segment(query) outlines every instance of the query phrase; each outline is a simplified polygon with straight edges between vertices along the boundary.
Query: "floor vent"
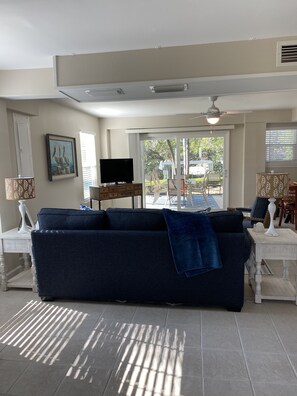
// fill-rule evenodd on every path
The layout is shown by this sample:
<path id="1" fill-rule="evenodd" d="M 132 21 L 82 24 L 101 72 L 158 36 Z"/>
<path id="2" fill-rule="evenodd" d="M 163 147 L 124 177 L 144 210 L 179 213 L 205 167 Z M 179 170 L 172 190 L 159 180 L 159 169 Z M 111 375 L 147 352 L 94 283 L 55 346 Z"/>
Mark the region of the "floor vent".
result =
<path id="1" fill-rule="evenodd" d="M 278 42 L 277 45 L 277 66 L 292 66 L 297 65 L 297 41 L 287 41 L 285 42 Z"/>

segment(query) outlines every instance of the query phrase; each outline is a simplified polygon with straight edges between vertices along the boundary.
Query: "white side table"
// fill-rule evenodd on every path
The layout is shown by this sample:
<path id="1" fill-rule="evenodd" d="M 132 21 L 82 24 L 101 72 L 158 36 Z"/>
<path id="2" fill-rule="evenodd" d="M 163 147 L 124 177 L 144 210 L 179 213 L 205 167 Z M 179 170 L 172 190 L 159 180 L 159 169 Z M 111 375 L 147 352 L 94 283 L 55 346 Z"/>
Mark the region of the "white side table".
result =
<path id="1" fill-rule="evenodd" d="M 18 233 L 17 227 L 16 228 L 0 234 L 0 265 L 1 287 L 2 291 L 7 291 L 8 287 L 23 288 L 31 288 L 35 292 L 37 291 L 36 286 L 35 265 L 32 253 L 31 233 Z M 12 278 L 8 280 L 6 270 L 4 253 L 22 253 L 24 261 L 23 266 L 23 270 L 18 274 Z M 30 269 L 30 256 L 31 258 L 31 264 L 32 264 Z"/>
<path id="2" fill-rule="evenodd" d="M 297 304 L 296 287 L 289 281 L 288 260 L 297 260 L 297 234 L 290 229 L 276 229 L 280 236 L 276 237 L 267 236 L 263 233 L 257 233 L 252 229 L 247 229 L 250 238 L 252 242 L 252 256 L 248 262 L 249 282 L 255 293 L 255 303 L 261 303 L 262 299 L 281 300 L 289 300 L 293 301 Z M 261 272 L 261 263 L 263 259 L 280 260 L 283 262 L 283 277 L 267 276 L 264 282 Z"/>

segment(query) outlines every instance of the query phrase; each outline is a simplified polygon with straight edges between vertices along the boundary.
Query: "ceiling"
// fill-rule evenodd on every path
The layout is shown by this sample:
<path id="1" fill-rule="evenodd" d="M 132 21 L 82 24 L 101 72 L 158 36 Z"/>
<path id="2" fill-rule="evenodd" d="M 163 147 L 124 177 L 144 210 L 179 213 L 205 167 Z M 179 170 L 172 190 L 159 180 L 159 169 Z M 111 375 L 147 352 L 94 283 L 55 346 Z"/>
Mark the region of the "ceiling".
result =
<path id="1" fill-rule="evenodd" d="M 53 56 L 117 51 L 244 40 L 253 40 L 274 37 L 297 36 L 297 0 L 251 0 L 247 1 L 229 0 L 124 0 L 51 0 L 50 2 L 37 0 L 0 0 L 0 70 L 45 68 L 53 67 Z M 65 98 L 67 103 L 99 116 L 107 117 L 143 116 L 185 114 L 205 111 L 210 106 L 206 93 L 202 96 L 178 99 L 163 99 L 98 103 L 77 103 Z M 218 99 L 217 106 L 222 110 L 255 110 L 297 108 L 297 89 L 273 92 L 248 93 L 242 94 L 238 88 L 236 94 L 225 94 Z M 61 97 L 57 92 L 57 98 Z"/>

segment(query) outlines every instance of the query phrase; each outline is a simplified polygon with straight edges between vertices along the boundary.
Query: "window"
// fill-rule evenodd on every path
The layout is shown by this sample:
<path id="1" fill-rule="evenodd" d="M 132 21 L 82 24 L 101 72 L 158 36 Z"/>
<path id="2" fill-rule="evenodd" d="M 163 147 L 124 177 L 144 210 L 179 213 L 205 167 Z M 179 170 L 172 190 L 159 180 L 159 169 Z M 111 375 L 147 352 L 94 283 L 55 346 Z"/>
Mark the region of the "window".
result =
<path id="1" fill-rule="evenodd" d="M 97 186 L 97 170 L 95 138 L 95 134 L 91 133 L 84 132 L 80 132 L 80 144 L 81 148 L 82 168 L 83 183 L 84 199 L 85 200 L 89 199 L 90 196 L 89 191 L 89 186 Z"/>
<path id="2" fill-rule="evenodd" d="M 297 128 L 295 127 L 293 128 L 286 128 L 268 129 L 266 132 L 266 162 L 279 166 L 296 166 L 297 162 Z"/>

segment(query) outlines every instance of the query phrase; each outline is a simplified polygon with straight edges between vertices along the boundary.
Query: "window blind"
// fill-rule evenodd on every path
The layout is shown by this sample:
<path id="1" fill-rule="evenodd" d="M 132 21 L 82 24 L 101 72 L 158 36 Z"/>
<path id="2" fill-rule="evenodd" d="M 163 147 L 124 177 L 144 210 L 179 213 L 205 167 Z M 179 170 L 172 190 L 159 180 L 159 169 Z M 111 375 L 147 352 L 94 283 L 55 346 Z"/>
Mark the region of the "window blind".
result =
<path id="1" fill-rule="evenodd" d="M 281 129 L 271 129 L 266 131 L 266 162 L 278 162 L 276 163 L 285 162 L 291 162 L 293 166 L 297 161 L 297 128 L 293 129 Z"/>
<path id="2" fill-rule="evenodd" d="M 97 167 L 95 143 L 95 136 L 93 133 L 85 132 L 80 132 L 80 145 L 81 149 L 82 169 L 83 187 L 84 197 L 84 201 L 90 198 L 89 187 L 97 185 Z"/>

